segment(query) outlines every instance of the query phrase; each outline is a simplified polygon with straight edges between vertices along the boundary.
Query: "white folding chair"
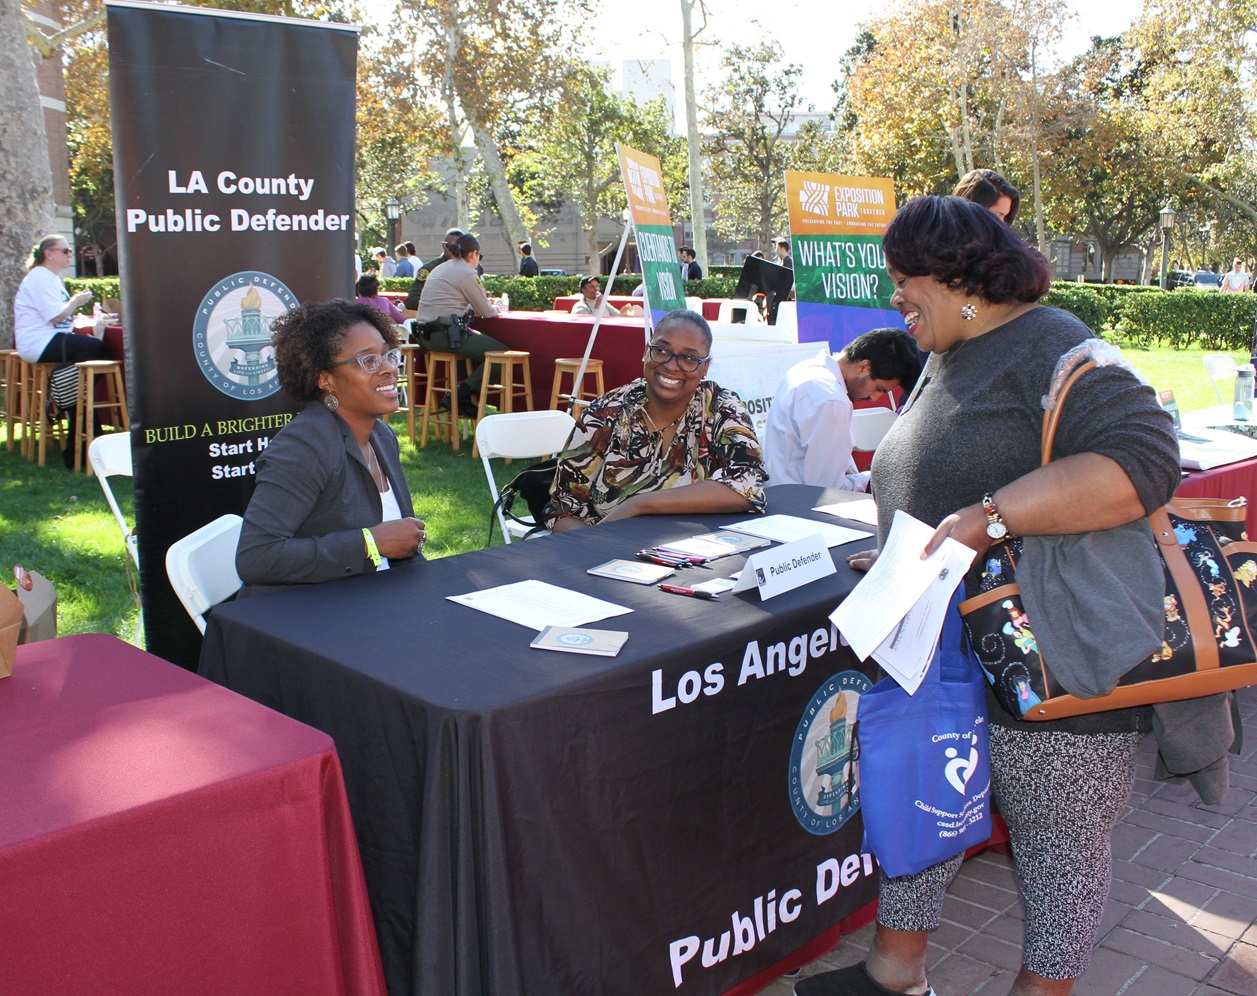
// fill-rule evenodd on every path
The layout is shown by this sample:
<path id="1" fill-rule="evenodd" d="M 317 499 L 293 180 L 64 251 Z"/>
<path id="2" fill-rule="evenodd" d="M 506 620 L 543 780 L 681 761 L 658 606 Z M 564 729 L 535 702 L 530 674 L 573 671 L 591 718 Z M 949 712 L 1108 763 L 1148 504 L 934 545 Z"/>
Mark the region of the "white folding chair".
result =
<path id="1" fill-rule="evenodd" d="M 531 412 L 506 413 L 487 416 L 480 420 L 476 428 L 476 440 L 493 504 L 497 506 L 499 495 L 490 462 L 490 458 L 529 459 L 541 459 L 559 453 L 567 442 L 575 423 L 574 419 L 565 412 L 547 410 Z M 513 535 L 519 539 L 537 524 L 528 525 L 509 520 L 499 508 L 497 516 L 505 542 L 509 545 Z M 519 517 L 533 522 L 528 515 Z"/>
<path id="2" fill-rule="evenodd" d="M 882 407 L 866 408 L 853 411 L 851 427 L 853 451 L 874 452 L 881 441 L 897 420 L 898 414 L 892 409 Z"/>
<path id="3" fill-rule="evenodd" d="M 225 514 L 172 544 L 166 555 L 167 574 L 173 589 L 201 633 L 206 631 L 204 615 L 209 609 L 227 599 L 242 587 L 242 582 L 235 568 L 235 556 L 243 519 L 239 515 Z"/>
<path id="4" fill-rule="evenodd" d="M 1202 358 L 1205 368 L 1220 403 L 1226 403 L 1230 398 L 1232 391 L 1228 388 L 1228 396 L 1224 396 L 1218 385 L 1219 378 L 1234 378 L 1237 373 L 1237 365 L 1233 357 L 1227 354 L 1207 354 Z"/>
<path id="5" fill-rule="evenodd" d="M 138 566 L 138 544 L 134 529 L 128 525 L 113 494 L 107 479 L 111 476 L 133 477 L 133 472 L 130 434 L 126 432 L 116 432 L 95 437 L 88 450 L 88 459 L 124 539 L 124 543 L 134 563 Z"/>
<path id="6" fill-rule="evenodd" d="M 754 302 L 742 299 L 725 299 L 721 301 L 717 321 L 726 324 L 764 324 L 764 319 Z"/>

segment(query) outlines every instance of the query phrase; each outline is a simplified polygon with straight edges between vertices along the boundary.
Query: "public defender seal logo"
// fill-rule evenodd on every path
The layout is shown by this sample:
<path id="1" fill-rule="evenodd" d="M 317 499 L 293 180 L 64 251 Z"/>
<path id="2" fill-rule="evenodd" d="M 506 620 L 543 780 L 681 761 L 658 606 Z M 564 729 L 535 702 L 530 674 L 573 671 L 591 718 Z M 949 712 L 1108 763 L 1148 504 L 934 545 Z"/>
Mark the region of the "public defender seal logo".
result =
<path id="1" fill-rule="evenodd" d="M 298 305 L 295 295 L 277 278 L 259 271 L 242 271 L 220 280 L 205 296 L 198 308 L 193 330 L 194 350 L 199 367 L 208 381 L 223 394 L 243 400 L 259 400 L 274 394 L 279 388 L 274 352 L 271 343 L 271 323 L 282 314 Z"/>
<path id="2" fill-rule="evenodd" d="M 852 757 L 852 734 L 860 695 L 872 686 L 866 675 L 855 671 L 844 671 L 833 676 L 815 693 L 801 717 L 794 737 L 790 760 L 789 793 L 792 809 L 798 821 L 807 831 L 816 835 L 827 835 L 839 829 L 859 808 L 858 768 Z"/>

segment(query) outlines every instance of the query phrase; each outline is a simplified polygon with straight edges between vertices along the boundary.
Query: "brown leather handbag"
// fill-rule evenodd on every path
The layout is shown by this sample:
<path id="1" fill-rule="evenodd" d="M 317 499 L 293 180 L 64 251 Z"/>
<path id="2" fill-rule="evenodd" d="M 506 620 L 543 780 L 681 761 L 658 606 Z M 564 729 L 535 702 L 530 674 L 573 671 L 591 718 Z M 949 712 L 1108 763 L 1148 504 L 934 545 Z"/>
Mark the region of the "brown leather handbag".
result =
<path id="1" fill-rule="evenodd" d="M 999 559 L 995 572 L 1006 582 L 959 605 L 973 650 L 993 686 L 998 701 L 1013 715 L 1028 720 L 1050 720 L 1126 707 L 1195 698 L 1257 684 L 1257 543 L 1246 542 L 1247 500 L 1240 499 L 1177 498 L 1148 516 L 1165 571 L 1165 625 L 1162 648 L 1122 676 L 1113 692 L 1087 699 L 1067 693 L 1057 682 L 1039 650 L 1014 577 L 1021 544 L 1015 540 L 994 545 L 985 559 Z M 1056 406 L 1045 414 L 1040 462 L 1048 464 L 1063 401 L 1075 381 L 1097 364 L 1092 360 L 1079 366 L 1063 384 Z"/>

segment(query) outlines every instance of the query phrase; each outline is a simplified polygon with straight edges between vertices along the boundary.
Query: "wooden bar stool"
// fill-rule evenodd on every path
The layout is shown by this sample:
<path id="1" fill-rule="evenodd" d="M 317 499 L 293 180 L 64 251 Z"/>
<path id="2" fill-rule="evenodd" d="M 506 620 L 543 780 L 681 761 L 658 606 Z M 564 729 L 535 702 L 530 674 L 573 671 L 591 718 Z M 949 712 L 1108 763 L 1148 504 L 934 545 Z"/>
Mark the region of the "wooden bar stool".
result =
<path id="1" fill-rule="evenodd" d="M 6 434 L 6 451 L 12 451 L 15 440 L 15 425 L 21 425 L 20 388 L 21 383 L 19 373 L 20 360 L 16 349 L 0 350 L 0 387 L 4 395 L 4 419 Z"/>
<path id="2" fill-rule="evenodd" d="M 410 343 L 402 343 L 399 347 L 403 353 L 403 368 L 398 371 L 399 386 L 403 387 L 406 395 L 405 404 L 399 408 L 406 413 L 408 437 L 413 446 L 416 438 L 415 420 L 416 412 L 425 410 L 426 379 L 426 367 L 421 346 Z"/>
<path id="3" fill-rule="evenodd" d="M 425 448 L 428 442 L 430 425 L 435 425 L 438 431 L 438 437 L 448 442 L 456 452 L 460 449 L 458 403 L 458 391 L 460 384 L 460 356 L 454 353 L 434 351 L 424 351 L 426 379 L 425 397 L 420 430 L 420 447 Z M 450 394 L 450 407 L 446 412 L 438 409 L 442 395 Z"/>
<path id="4" fill-rule="evenodd" d="M 90 464 L 84 465 L 84 455 L 95 437 L 95 424 L 99 413 L 103 412 L 102 424 L 108 424 L 116 431 L 129 431 L 129 417 L 120 363 L 109 360 L 90 360 L 75 363 L 78 373 L 78 409 L 74 445 L 74 469 L 76 473 L 82 468 L 86 473 L 91 474 Z M 98 402 L 96 394 L 97 377 L 102 378 L 106 400 Z"/>
<path id="5" fill-rule="evenodd" d="M 486 416 L 489 400 L 494 401 L 499 413 L 509 413 L 533 410 L 533 400 L 531 388 L 530 352 L 518 350 L 487 351 L 484 356 L 484 370 L 478 402 L 476 423 Z M 473 456 L 478 456 L 478 447 L 473 441 Z M 522 402 L 522 407 L 515 407 L 517 396 Z M 522 376 L 522 382 L 515 377 L 518 371 Z M 498 373 L 498 379 L 494 381 L 495 368 Z"/>
<path id="6" fill-rule="evenodd" d="M 605 386 L 602 360 L 591 358 L 586 363 L 584 382 L 578 391 L 574 381 L 581 364 L 581 358 L 560 358 L 555 360 L 555 369 L 549 408 L 556 410 L 561 410 L 558 403 L 562 400 L 569 403 L 568 408 L 576 407 L 571 402 L 583 400 L 591 400 L 605 393 Z M 571 393 L 561 393 L 564 375 L 572 377 L 573 383 Z M 593 375 L 595 388 L 591 394 L 588 389 L 589 379 Z"/>
<path id="7" fill-rule="evenodd" d="M 19 377 L 23 435 L 21 447 L 21 454 L 28 459 L 37 458 L 38 466 L 44 466 L 48 425 L 45 420 L 45 412 L 49 396 L 48 391 L 50 374 L 61 364 L 53 362 L 34 363 L 19 359 Z M 61 420 L 57 418 L 52 423 L 52 430 L 60 448 L 64 448 Z"/>

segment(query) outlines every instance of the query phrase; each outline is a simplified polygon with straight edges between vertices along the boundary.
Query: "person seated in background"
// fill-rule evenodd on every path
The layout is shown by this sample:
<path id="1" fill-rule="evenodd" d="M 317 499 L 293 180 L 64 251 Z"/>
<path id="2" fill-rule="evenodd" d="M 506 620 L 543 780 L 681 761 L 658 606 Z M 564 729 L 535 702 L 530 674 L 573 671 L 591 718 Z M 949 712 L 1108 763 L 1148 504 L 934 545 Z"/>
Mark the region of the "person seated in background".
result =
<path id="1" fill-rule="evenodd" d="M 396 246 L 394 250 L 397 257 L 393 275 L 400 278 L 415 277 L 414 263 L 411 257 L 411 251 L 412 243 L 403 243 Z"/>
<path id="2" fill-rule="evenodd" d="M 389 319 L 372 306 L 343 300 L 306 304 L 281 315 L 272 326 L 279 382 L 290 397 L 305 407 L 273 437 L 256 461 L 256 485 L 245 514 L 236 555 L 236 569 L 244 583 L 239 598 L 423 561 L 420 551 L 426 536 L 424 523 L 416 518 L 400 462 L 397 438 L 382 418 L 398 410 L 397 368 L 401 360 L 396 329 Z"/>
<path id="3" fill-rule="evenodd" d="M 518 272 L 519 276 L 524 277 L 537 277 L 539 274 L 539 263 L 532 254 L 532 245 L 526 242 L 520 242 L 517 247 L 521 257 Z"/>
<path id="4" fill-rule="evenodd" d="M 457 400 L 459 415 L 475 418 L 478 410 L 473 400 L 479 393 L 483 375 L 484 353 L 503 350 L 507 347 L 495 338 L 476 332 L 465 325 L 468 311 L 482 317 L 496 316 L 499 310 L 489 299 L 477 276 L 476 269 L 480 259 L 480 243 L 474 235 L 462 234 L 454 242 L 450 250 L 455 254 L 448 263 L 430 271 L 424 283 L 417 310 L 415 340 L 426 350 L 454 353 L 474 360 L 474 371 L 460 384 Z"/>
<path id="5" fill-rule="evenodd" d="M 581 278 L 579 286 L 580 298 L 572 308 L 571 315 L 596 315 L 600 299 L 600 283 L 597 275 L 589 275 Z M 628 304 L 624 309 L 618 310 L 608 304 L 606 314 L 612 314 L 631 315 L 633 306 Z"/>
<path id="6" fill-rule="evenodd" d="M 356 299 L 358 303 L 366 304 L 376 308 L 395 322 L 399 324 L 404 320 L 404 314 L 390 299 L 380 296 L 379 281 L 374 274 L 366 274 L 358 279 L 355 286 Z"/>
<path id="7" fill-rule="evenodd" d="M 701 265 L 696 262 L 696 257 L 692 248 L 688 246 L 683 246 L 678 250 L 681 261 L 682 281 L 702 279 L 703 273 Z"/>
<path id="8" fill-rule="evenodd" d="M 1015 219 L 1019 208 L 1020 196 L 1018 189 L 995 170 L 980 168 L 969 171 L 963 176 L 952 192 L 954 196 L 959 196 L 985 207 L 1007 224 L 1011 225 Z"/>
<path id="9" fill-rule="evenodd" d="M 863 333 L 835 356 L 823 348 L 817 355 L 790 368 L 776 390 L 765 427 L 764 464 L 771 480 L 777 484 L 803 484 L 854 491 L 868 491 L 868 472 L 855 472 L 851 462 L 853 401 L 877 401 L 898 387 L 910 393 L 922 369 L 915 344 L 906 331 L 887 328 Z"/>
<path id="10" fill-rule="evenodd" d="M 763 461 L 749 415 L 736 394 L 704 378 L 709 367 L 712 336 L 707 320 L 695 312 L 676 309 L 661 319 L 643 357 L 643 378 L 598 397 L 580 412 L 570 445 L 559 460 L 550 505 L 550 527 L 555 533 L 637 515 L 764 512 Z"/>

